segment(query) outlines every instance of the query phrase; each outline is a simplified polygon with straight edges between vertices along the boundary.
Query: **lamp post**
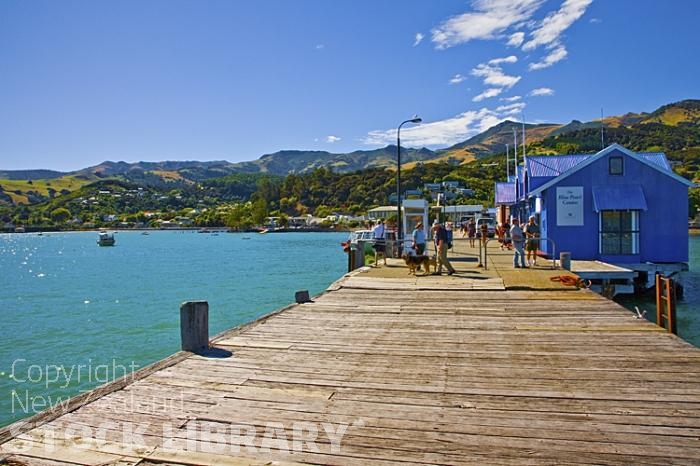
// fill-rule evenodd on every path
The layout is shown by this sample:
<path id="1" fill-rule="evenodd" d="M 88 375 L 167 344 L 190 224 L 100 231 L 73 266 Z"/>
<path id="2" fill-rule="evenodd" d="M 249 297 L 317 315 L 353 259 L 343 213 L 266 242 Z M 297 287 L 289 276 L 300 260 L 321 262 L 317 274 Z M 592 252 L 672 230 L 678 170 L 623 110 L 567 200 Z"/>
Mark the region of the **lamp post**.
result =
<path id="1" fill-rule="evenodd" d="M 447 221 L 446 216 L 447 196 L 446 198 L 447 189 L 445 185 L 444 181 L 442 182 L 441 191 L 441 195 L 442 193 L 440 207 L 441 207 L 442 215 L 440 219 L 443 224 Z"/>
<path id="2" fill-rule="evenodd" d="M 401 210 L 401 157 L 400 134 L 401 127 L 407 123 L 412 123 L 416 124 L 422 122 L 421 117 L 416 117 L 404 121 L 398 126 L 397 133 L 397 242 L 400 246 L 398 253 L 402 255 L 403 247 L 402 231 Z"/>

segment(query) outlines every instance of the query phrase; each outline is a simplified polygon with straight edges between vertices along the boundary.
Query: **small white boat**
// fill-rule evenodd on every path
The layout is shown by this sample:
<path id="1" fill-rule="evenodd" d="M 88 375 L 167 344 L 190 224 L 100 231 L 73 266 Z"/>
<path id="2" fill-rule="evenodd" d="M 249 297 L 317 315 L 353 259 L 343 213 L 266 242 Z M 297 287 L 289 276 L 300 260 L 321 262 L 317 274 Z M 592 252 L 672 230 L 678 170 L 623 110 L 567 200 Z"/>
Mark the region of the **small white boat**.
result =
<path id="1" fill-rule="evenodd" d="M 100 246 L 113 246 L 115 243 L 115 239 L 113 234 L 106 232 L 100 232 L 98 237 L 97 244 Z"/>
<path id="2" fill-rule="evenodd" d="M 365 253 L 374 254 L 374 251 L 372 247 L 374 238 L 374 234 L 373 230 L 356 230 L 350 234 L 347 242 L 351 244 L 357 244 L 358 241 L 364 241 L 364 247 Z"/>

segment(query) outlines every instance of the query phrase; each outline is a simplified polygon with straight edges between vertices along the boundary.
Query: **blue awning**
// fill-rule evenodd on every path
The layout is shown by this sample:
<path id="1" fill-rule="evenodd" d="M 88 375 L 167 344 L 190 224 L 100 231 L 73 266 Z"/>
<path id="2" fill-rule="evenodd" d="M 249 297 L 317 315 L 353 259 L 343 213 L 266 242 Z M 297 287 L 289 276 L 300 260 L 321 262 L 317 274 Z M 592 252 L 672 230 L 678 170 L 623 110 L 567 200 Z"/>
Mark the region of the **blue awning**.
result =
<path id="1" fill-rule="evenodd" d="M 630 185 L 628 186 L 616 186 L 594 187 L 592 188 L 594 208 L 596 212 L 607 210 L 647 210 L 647 204 L 641 185 Z"/>
<path id="2" fill-rule="evenodd" d="M 516 203 L 515 184 L 511 183 L 502 182 L 495 184 L 495 204 L 500 205 L 510 205 Z"/>

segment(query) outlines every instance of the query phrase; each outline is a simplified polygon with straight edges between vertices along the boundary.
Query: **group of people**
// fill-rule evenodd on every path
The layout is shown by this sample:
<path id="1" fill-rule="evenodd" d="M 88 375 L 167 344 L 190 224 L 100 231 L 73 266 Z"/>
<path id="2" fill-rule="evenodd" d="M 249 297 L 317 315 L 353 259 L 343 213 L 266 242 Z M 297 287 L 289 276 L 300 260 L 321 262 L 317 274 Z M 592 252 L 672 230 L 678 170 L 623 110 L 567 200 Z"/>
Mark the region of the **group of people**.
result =
<path id="1" fill-rule="evenodd" d="M 526 268 L 536 265 L 537 252 L 539 248 L 540 227 L 535 223 L 535 217 L 531 215 L 526 223 L 522 228 L 518 218 L 513 218 L 512 225 L 509 230 L 510 236 L 514 249 L 513 264 L 515 268 Z"/>
<path id="2" fill-rule="evenodd" d="M 511 225 L 506 221 L 497 225 L 495 232 L 499 242 L 501 250 L 508 249 L 512 249 L 512 243 L 510 237 L 510 229 Z"/>
<path id="3" fill-rule="evenodd" d="M 437 253 L 437 268 L 434 274 L 439 276 L 442 272 L 443 267 L 447 269 L 448 276 L 454 274 L 455 270 L 447 258 L 447 250 L 451 247 L 452 237 L 452 233 L 450 225 L 444 225 L 437 220 L 433 224 L 432 229 L 435 246 Z M 412 241 L 411 246 L 407 248 L 406 253 L 412 255 L 424 255 L 426 251 L 427 241 L 427 237 L 423 223 L 419 221 L 416 225 L 411 234 Z M 382 257 L 386 266 L 386 240 L 385 242 L 386 229 L 383 220 L 379 219 L 373 229 L 375 257 L 375 265 L 379 264 L 378 260 Z"/>
<path id="4" fill-rule="evenodd" d="M 433 274 L 441 276 L 443 267 L 447 269 L 449 275 L 455 274 L 455 269 L 450 263 L 447 257 L 447 250 L 451 247 L 452 239 L 452 230 L 450 224 L 442 224 L 436 219 L 432 226 L 434 244 L 437 252 L 437 268 Z M 411 245 L 406 252 L 411 255 L 424 255 L 426 251 L 427 237 L 423 223 L 419 221 L 415 227 L 411 234 L 412 240 Z"/>
<path id="5" fill-rule="evenodd" d="M 521 226 L 518 218 L 513 218 L 512 225 L 500 224 L 497 229 L 496 233 L 501 243 L 501 249 L 512 247 L 514 251 L 513 264 L 515 268 L 526 268 L 536 265 L 537 253 L 539 246 L 540 229 L 535 220 L 535 216 L 531 215 L 525 225 Z M 432 226 L 433 237 L 437 254 L 437 269 L 434 274 L 441 275 L 443 267 L 447 269 L 448 276 L 454 274 L 455 270 L 447 256 L 447 252 L 452 244 L 452 231 L 450 223 L 444 224 L 436 219 Z M 413 255 L 424 255 L 426 250 L 427 236 L 422 224 L 419 220 L 411 234 L 412 240 L 411 246 L 407 252 Z M 383 220 L 378 220 L 373 230 L 375 241 L 375 264 L 379 265 L 378 260 L 382 255 L 386 266 L 385 238 L 386 230 Z M 466 232 L 473 247 L 476 234 L 476 224 L 472 218 L 466 225 Z M 488 239 L 486 234 L 482 234 L 482 239 Z"/>
<path id="6" fill-rule="evenodd" d="M 479 230 L 479 236 L 484 246 L 488 240 L 488 225 L 486 222 L 482 222 L 477 228 L 477 223 L 473 217 L 467 222 L 464 222 L 461 226 L 460 230 L 461 230 L 462 237 L 468 236 L 470 247 L 474 247 L 476 246 L 475 242 L 477 237 L 477 229 Z"/>

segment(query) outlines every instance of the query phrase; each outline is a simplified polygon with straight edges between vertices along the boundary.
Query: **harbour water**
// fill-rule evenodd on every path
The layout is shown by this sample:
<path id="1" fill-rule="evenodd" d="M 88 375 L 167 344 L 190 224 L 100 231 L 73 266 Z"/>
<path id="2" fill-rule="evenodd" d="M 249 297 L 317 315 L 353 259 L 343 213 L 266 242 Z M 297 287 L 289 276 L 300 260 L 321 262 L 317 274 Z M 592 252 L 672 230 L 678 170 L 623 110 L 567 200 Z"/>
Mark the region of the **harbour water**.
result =
<path id="1" fill-rule="evenodd" d="M 116 246 L 99 248 L 95 232 L 0 235 L 0 306 L 2 310 L 2 337 L 0 341 L 0 427 L 28 416 L 110 380 L 124 375 L 177 352 L 180 348 L 179 307 L 183 301 L 204 300 L 209 302 L 210 336 L 249 321 L 294 302 L 295 291 L 308 290 L 311 296 L 319 294 L 347 271 L 347 262 L 340 245 L 348 233 L 220 234 L 177 231 L 127 232 L 116 233 Z"/>
<path id="2" fill-rule="evenodd" d="M 56 404 L 61 405 L 71 397 L 177 352 L 180 346 L 179 307 L 183 301 L 204 300 L 209 302 L 210 335 L 249 321 L 293 302 L 295 290 L 308 290 L 311 296 L 319 294 L 346 271 L 347 262 L 339 243 L 347 238 L 347 233 L 218 234 L 175 231 L 154 231 L 146 235 L 139 232 L 118 232 L 115 247 L 98 247 L 96 232 L 0 235 L 0 305 L 2 309 L 2 337 L 0 341 L 0 427 Z M 700 348 L 700 236 L 690 236 L 690 271 L 683 274 L 684 296 L 679 302 L 677 317 L 680 337 Z M 655 318 L 655 303 L 649 297 L 619 300 L 631 310 L 635 305 L 647 311 L 647 318 Z"/>
<path id="3" fill-rule="evenodd" d="M 681 273 L 678 278 L 683 286 L 683 293 L 677 302 L 676 313 L 678 336 L 697 347 L 700 347 L 700 235 L 692 234 L 689 238 L 689 271 Z M 642 296 L 622 296 L 615 300 L 632 311 L 637 307 L 641 310 L 646 311 L 646 318 L 652 322 L 656 321 L 656 303 L 653 294 Z"/>

